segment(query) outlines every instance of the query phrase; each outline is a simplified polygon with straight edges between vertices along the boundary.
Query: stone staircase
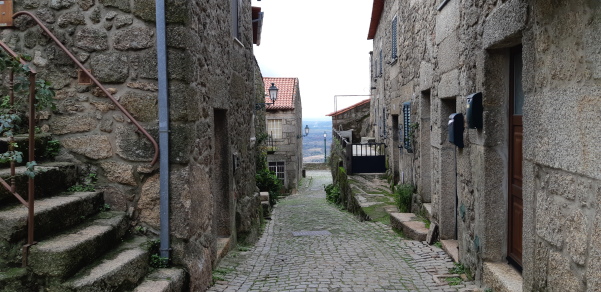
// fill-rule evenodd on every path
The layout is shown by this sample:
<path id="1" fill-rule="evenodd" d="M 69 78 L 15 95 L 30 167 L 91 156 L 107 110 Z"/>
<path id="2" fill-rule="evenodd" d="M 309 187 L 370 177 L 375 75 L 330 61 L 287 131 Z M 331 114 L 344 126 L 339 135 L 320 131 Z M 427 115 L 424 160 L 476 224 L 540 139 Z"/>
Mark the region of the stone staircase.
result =
<path id="1" fill-rule="evenodd" d="M 30 248 L 27 267 L 22 267 L 22 249 L 27 237 L 27 209 L 2 187 L 0 191 L 0 292 L 29 291 L 185 291 L 187 274 L 181 269 L 154 269 L 150 267 L 151 238 L 132 234 L 128 217 L 125 212 L 113 211 L 105 204 L 102 192 L 66 192 L 67 188 L 77 182 L 81 168 L 71 163 L 57 162 L 44 162 L 35 168 L 40 172 L 36 175 L 35 228 L 35 238 L 37 243 Z M 27 194 L 27 178 L 24 174 L 25 167 L 18 167 L 16 173 L 17 190 L 19 194 Z M 10 169 L 0 169 L 0 176 L 8 181 L 10 174 Z"/>

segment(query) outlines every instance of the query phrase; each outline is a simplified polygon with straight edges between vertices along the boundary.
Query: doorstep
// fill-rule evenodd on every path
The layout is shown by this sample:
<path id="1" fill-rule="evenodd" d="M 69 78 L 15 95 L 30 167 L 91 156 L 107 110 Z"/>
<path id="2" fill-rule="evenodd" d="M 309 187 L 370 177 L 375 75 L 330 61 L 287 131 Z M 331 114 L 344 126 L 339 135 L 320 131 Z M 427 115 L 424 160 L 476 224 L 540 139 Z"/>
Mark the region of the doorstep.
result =
<path id="1" fill-rule="evenodd" d="M 522 275 L 509 264 L 501 262 L 484 262 L 483 267 L 483 283 L 485 287 L 492 288 L 496 292 L 522 292 L 523 280 Z"/>

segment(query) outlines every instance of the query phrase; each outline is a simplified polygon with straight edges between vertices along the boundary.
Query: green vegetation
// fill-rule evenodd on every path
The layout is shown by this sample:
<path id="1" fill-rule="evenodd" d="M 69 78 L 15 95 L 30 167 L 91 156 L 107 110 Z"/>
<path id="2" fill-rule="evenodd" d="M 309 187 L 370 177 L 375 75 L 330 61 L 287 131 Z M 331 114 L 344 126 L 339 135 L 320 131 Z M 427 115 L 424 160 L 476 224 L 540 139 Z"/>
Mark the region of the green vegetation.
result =
<path id="1" fill-rule="evenodd" d="M 88 192 L 95 191 L 95 187 L 97 182 L 97 175 L 94 173 L 90 173 L 84 180 L 82 184 L 78 183 L 68 188 L 67 191 L 72 192 Z"/>
<path id="2" fill-rule="evenodd" d="M 235 270 L 231 268 L 218 268 L 214 270 L 212 276 L 213 284 L 218 281 L 224 281 L 227 274 Z"/>
<path id="3" fill-rule="evenodd" d="M 375 204 L 368 207 L 364 207 L 362 208 L 364 212 L 368 215 L 371 220 L 372 221 L 379 222 L 388 225 L 390 225 L 390 217 L 389 215 L 384 208 L 388 204 L 384 204 L 380 203 L 381 204 Z"/>
<path id="4" fill-rule="evenodd" d="M 442 243 L 440 241 L 436 241 L 433 245 L 441 249 L 442 249 Z"/>
<path id="5" fill-rule="evenodd" d="M 58 140 L 51 140 L 47 142 L 46 149 L 45 148 L 44 156 L 48 158 L 52 158 L 56 157 L 59 153 L 60 149 L 60 141 Z"/>
<path id="6" fill-rule="evenodd" d="M 447 283 L 451 286 L 460 285 L 462 283 L 462 279 L 459 277 L 449 277 L 445 279 Z"/>
<path id="7" fill-rule="evenodd" d="M 449 269 L 449 273 L 462 275 L 462 274 L 466 276 L 466 277 L 469 281 L 473 280 L 473 276 L 470 269 L 462 264 L 460 263 L 456 263 L 454 264 L 455 266 L 454 267 Z"/>
<path id="8" fill-rule="evenodd" d="M 398 208 L 400 213 L 407 213 L 411 211 L 411 205 L 412 195 L 414 191 L 414 186 L 410 184 L 403 184 L 395 186 L 394 194 L 395 202 Z"/>
<path id="9" fill-rule="evenodd" d="M 281 194 L 282 186 L 282 182 L 277 177 L 275 173 L 269 170 L 267 159 L 267 155 L 268 147 L 262 144 L 267 140 L 268 136 L 266 133 L 258 135 L 257 143 L 260 150 L 257 156 L 256 165 L 255 163 L 256 173 L 255 177 L 256 181 L 256 184 L 260 191 L 265 192 L 265 191 L 269 192 L 270 196 L 270 203 L 272 206 L 275 205 Z"/>
<path id="10" fill-rule="evenodd" d="M 339 204 L 340 202 L 340 189 L 338 185 L 330 184 L 326 186 L 325 185 L 324 189 L 326 193 L 326 200 L 331 203 L 335 204 Z"/>
<path id="11" fill-rule="evenodd" d="M 167 268 L 169 265 L 169 259 L 165 257 L 161 257 L 159 252 L 160 246 L 160 240 L 158 239 L 153 239 L 147 242 L 146 242 L 145 246 L 151 255 L 150 256 L 149 261 L 149 265 L 152 269 Z"/>

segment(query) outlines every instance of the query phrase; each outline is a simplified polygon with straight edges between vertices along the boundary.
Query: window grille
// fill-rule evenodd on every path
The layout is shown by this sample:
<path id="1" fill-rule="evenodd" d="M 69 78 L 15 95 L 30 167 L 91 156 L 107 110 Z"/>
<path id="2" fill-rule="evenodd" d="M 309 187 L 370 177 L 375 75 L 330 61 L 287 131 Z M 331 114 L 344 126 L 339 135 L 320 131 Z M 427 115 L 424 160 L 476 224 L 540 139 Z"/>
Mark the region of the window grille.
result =
<path id="1" fill-rule="evenodd" d="M 414 132 L 411 128 L 411 104 L 410 102 L 407 102 L 403 103 L 403 136 L 402 136 L 404 148 L 406 149 L 408 153 L 412 153 L 412 140 L 414 133 Z"/>
<path id="2" fill-rule="evenodd" d="M 397 17 L 395 16 L 393 20 L 391 25 L 392 31 L 391 36 L 392 34 L 391 44 L 392 48 L 392 59 L 395 60 L 397 59 Z"/>

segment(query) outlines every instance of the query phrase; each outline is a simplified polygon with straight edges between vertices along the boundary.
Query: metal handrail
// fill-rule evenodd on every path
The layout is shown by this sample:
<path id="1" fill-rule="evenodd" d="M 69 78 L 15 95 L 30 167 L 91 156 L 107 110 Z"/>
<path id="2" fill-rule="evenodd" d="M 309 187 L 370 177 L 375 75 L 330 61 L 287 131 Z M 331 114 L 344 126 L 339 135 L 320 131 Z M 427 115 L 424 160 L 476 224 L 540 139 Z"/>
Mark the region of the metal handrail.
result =
<path id="1" fill-rule="evenodd" d="M 9 185 L 4 179 L 0 178 L 0 184 L 18 199 L 28 210 L 28 235 L 27 244 L 23 246 L 22 254 L 23 266 L 27 266 L 27 257 L 30 247 L 35 244 L 34 239 L 34 207 L 35 203 L 34 182 L 33 178 L 29 176 L 28 183 L 28 200 L 26 201 L 16 192 L 15 173 L 15 162 L 11 161 L 10 165 L 11 173 L 11 181 Z M 29 139 L 28 154 L 30 163 L 35 161 L 34 153 L 35 145 L 35 90 L 36 76 L 37 72 L 31 68 L 29 70 L 29 95 L 28 99 L 29 107 L 29 118 L 28 125 Z M 28 64 L 22 59 L 11 49 L 4 43 L 0 41 L 0 47 L 11 56 L 18 60 L 23 66 Z M 14 70 L 11 70 L 10 75 L 9 87 L 10 95 L 10 104 L 14 104 Z M 11 136 L 9 142 L 9 149 L 13 150 L 14 137 Z"/>
<path id="2" fill-rule="evenodd" d="M 103 92 L 115 105 L 148 139 L 152 144 L 154 148 L 155 152 L 151 165 L 155 164 L 158 158 L 158 145 L 154 138 L 140 125 L 137 121 L 108 91 L 77 59 L 56 37 L 36 16 L 29 12 L 25 11 L 21 11 L 14 14 L 12 18 L 15 18 L 22 15 L 26 15 L 32 18 L 38 25 L 69 57 L 82 71 L 85 74 L 91 79 L 94 84 L 100 88 Z"/>

